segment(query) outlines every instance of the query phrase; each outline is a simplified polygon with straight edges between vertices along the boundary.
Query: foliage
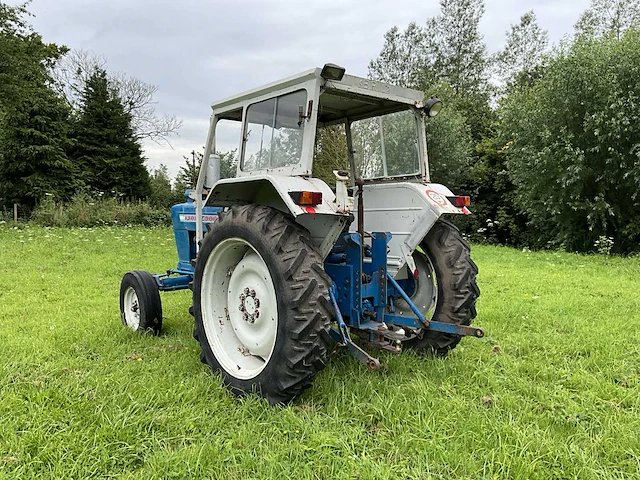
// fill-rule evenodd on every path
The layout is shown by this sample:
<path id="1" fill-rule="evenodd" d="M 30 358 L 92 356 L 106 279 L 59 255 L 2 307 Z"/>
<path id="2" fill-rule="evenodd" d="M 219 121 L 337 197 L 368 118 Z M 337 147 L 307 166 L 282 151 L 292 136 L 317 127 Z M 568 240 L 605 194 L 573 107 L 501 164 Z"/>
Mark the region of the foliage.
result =
<path id="1" fill-rule="evenodd" d="M 333 170 L 343 170 L 350 171 L 346 139 L 345 125 L 341 124 L 339 125 L 334 125 L 318 129 L 315 141 L 315 148 L 313 166 L 313 177 L 320 178 L 326 183 L 331 186 L 335 186 L 336 179 Z"/>
<path id="2" fill-rule="evenodd" d="M 640 0 L 591 0 L 590 6 L 580 17 L 575 26 L 576 37 L 592 38 L 611 35 L 619 40 L 627 29 L 640 26 Z"/>
<path id="3" fill-rule="evenodd" d="M 203 153 L 193 150 L 191 153 L 191 160 L 187 156 L 183 156 L 184 164 L 180 166 L 180 169 L 176 177 L 176 188 L 181 187 L 183 191 L 187 188 L 195 188 L 203 157 Z"/>
<path id="4" fill-rule="evenodd" d="M 469 126 L 461 112 L 452 107 L 446 105 L 437 116 L 427 120 L 427 133 L 430 176 L 432 181 L 443 184 L 456 191 L 464 189 L 468 182 L 468 171 L 474 160 L 474 144 Z"/>
<path id="5" fill-rule="evenodd" d="M 177 203 L 182 203 L 184 200 L 184 188 L 182 191 L 172 188 L 171 180 L 166 166 L 162 164 L 157 168 L 152 170 L 150 177 L 150 190 L 151 192 L 148 198 L 148 202 L 155 208 L 169 210 L 171 206 Z"/>
<path id="6" fill-rule="evenodd" d="M 430 42 L 431 36 L 427 34 L 427 30 L 413 22 L 408 25 L 404 32 L 400 33 L 396 25 L 385 33 L 383 47 L 378 57 L 369 63 L 369 75 L 373 78 L 391 84 L 407 87 L 414 87 L 424 84 L 430 84 L 434 81 L 433 66 L 433 56 L 430 52 Z"/>
<path id="7" fill-rule="evenodd" d="M 518 202 L 528 213 L 542 240 L 574 250 L 589 251 L 601 236 L 614 238 L 613 252 L 637 251 L 640 238 L 640 142 L 640 84 L 637 80 L 640 69 L 640 30 L 629 30 L 619 40 L 612 36 L 595 39 L 581 38 L 568 48 L 560 49 L 545 71 L 544 76 L 531 88 L 520 89 L 510 95 L 501 111 L 503 142 L 508 145 L 508 166 L 518 189 Z"/>
<path id="8" fill-rule="evenodd" d="M 72 164 L 66 155 L 68 119 L 69 111 L 51 89 L 48 69 L 66 51 L 65 47 L 44 43 L 39 35 L 31 30 L 22 17 L 27 15 L 26 4 L 12 7 L 0 2 L 0 203 L 18 202 L 31 207 L 47 192 L 63 198 L 69 195 L 76 186 L 76 182 Z"/>
<path id="9" fill-rule="evenodd" d="M 199 174 L 203 158 L 203 153 L 193 150 L 190 158 L 183 156 L 185 162 L 180 167 L 180 171 L 176 177 L 174 189 L 183 193 L 188 188 L 195 188 Z M 216 152 L 220 159 L 220 179 L 236 177 L 238 159 L 237 152 L 237 148 L 227 152 Z"/>
<path id="10" fill-rule="evenodd" d="M 149 175 L 145 167 L 141 147 L 135 137 L 132 127 L 130 114 L 126 112 L 118 93 L 109 84 L 105 70 L 96 70 L 87 80 L 82 97 L 81 107 L 70 133 L 73 143 L 69 154 L 80 170 L 80 177 L 89 188 L 99 191 L 120 193 L 132 198 L 143 198 L 150 194 Z"/>
<path id="11" fill-rule="evenodd" d="M 456 96 L 480 93 L 485 90 L 487 82 L 487 55 L 486 48 L 479 30 L 479 24 L 485 10 L 483 0 L 440 0 L 441 14 L 428 20 L 426 29 L 429 34 L 434 51 L 433 69 L 437 72 L 439 80 L 445 80 L 452 88 Z"/>
<path id="12" fill-rule="evenodd" d="M 424 28 L 413 23 L 401 34 L 395 26 L 385 34 L 385 41 L 379 57 L 369 63 L 369 76 L 375 79 L 421 89 L 430 96 L 442 89 L 447 91 L 447 105 L 460 113 L 468 125 L 475 141 L 479 141 L 485 133 L 491 121 L 489 101 L 488 73 L 489 59 L 479 29 L 479 24 L 484 12 L 484 0 L 440 0 L 441 14 L 427 19 Z"/>
<path id="13" fill-rule="evenodd" d="M 140 201 L 124 201 L 115 197 L 96 194 L 92 196 L 85 193 L 80 193 L 67 202 L 57 201 L 52 196 L 47 196 L 34 210 L 31 220 L 37 225 L 51 227 L 91 227 L 109 225 L 141 225 L 145 226 L 164 225 L 169 225 L 171 221 L 169 208 L 159 207 L 148 202 Z"/>
<path id="14" fill-rule="evenodd" d="M 506 33 L 506 45 L 493 59 L 493 69 L 502 87 L 512 85 L 523 72 L 530 72 L 539 66 L 544 64 L 544 60 L 548 47 L 548 32 L 541 29 L 537 22 L 534 11 L 529 11 L 522 16 L 519 23 L 511 26 L 511 30 Z"/>
<path id="15" fill-rule="evenodd" d="M 469 191 L 464 192 L 471 195 L 472 199 L 471 210 L 473 215 L 464 217 L 458 216 L 454 219 L 472 240 L 505 245 L 516 245 L 531 244 L 531 237 L 527 224 L 527 215 L 518 206 L 516 202 L 516 189 L 510 178 L 506 160 L 506 150 L 495 135 L 483 139 L 476 147 L 478 159 L 470 168 L 467 177 Z"/>
<path id="16" fill-rule="evenodd" d="M 68 198 L 77 186 L 76 169 L 66 153 L 68 145 L 67 132 L 69 111 L 65 104 L 45 85 L 32 85 L 24 91 L 25 95 L 8 110 L 0 134 L 0 144 L 2 148 L 2 162 L 0 162 L 0 198 L 4 198 L 6 202 L 32 206 L 47 193 L 55 195 L 59 198 Z"/>

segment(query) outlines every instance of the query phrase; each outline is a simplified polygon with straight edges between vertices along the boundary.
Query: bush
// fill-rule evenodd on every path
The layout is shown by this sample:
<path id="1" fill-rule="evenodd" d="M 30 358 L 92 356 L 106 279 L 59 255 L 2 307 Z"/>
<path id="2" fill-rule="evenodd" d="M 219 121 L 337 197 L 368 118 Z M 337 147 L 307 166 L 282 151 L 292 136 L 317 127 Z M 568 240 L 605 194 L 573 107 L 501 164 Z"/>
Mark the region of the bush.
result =
<path id="1" fill-rule="evenodd" d="M 37 206 L 32 215 L 31 221 L 42 226 L 83 227 L 91 227 L 105 225 L 141 225 L 146 226 L 171 225 L 170 210 L 154 208 L 149 203 L 142 201 L 130 202 L 111 197 L 104 197 L 99 195 L 93 196 L 83 193 L 75 196 L 68 202 L 57 201 L 52 197 L 47 197 Z"/>
<path id="2" fill-rule="evenodd" d="M 582 39 L 559 51 L 546 68 L 544 76 L 530 88 L 515 89 L 509 96 L 501 109 L 503 144 L 507 146 L 507 163 L 511 177 L 517 187 L 517 202 L 527 213 L 542 242 L 576 251 L 588 252 L 601 247 L 600 238 L 610 239 L 610 253 L 631 253 L 640 249 L 640 141 L 640 84 L 637 77 L 640 70 L 640 31 L 628 30 L 620 40 L 613 36 L 590 40 Z"/>

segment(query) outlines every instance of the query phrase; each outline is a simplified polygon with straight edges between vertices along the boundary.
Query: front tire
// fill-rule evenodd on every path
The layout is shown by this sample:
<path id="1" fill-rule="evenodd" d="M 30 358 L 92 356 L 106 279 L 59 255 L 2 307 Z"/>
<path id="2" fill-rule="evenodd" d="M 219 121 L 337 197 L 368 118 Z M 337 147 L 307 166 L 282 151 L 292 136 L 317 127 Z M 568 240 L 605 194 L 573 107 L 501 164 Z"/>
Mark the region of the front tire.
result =
<path id="1" fill-rule="evenodd" d="M 152 274 L 146 271 L 137 270 L 126 273 L 123 277 L 120 288 L 120 309 L 122 322 L 128 327 L 135 331 L 142 332 L 150 331 L 155 335 L 159 335 L 162 327 L 162 306 L 158 287 L 155 279 Z"/>
<path id="2" fill-rule="evenodd" d="M 305 231 L 278 210 L 259 205 L 235 206 L 220 216 L 219 221 L 203 239 L 196 262 L 193 286 L 193 308 L 195 319 L 195 335 L 202 348 L 201 358 L 212 370 L 221 372 L 225 384 L 238 396 L 254 392 L 264 397 L 272 404 L 288 402 L 311 384 L 315 376 L 325 365 L 327 349 L 331 342 L 329 331 L 333 310 L 328 301 L 328 290 L 331 280 L 323 269 L 322 258 Z"/>
<path id="3" fill-rule="evenodd" d="M 464 325 L 469 325 L 476 316 L 476 300 L 480 294 L 476 281 L 478 269 L 470 256 L 470 246 L 463 238 L 455 225 L 443 219 L 439 219 L 420 245 L 425 254 L 415 251 L 416 263 L 430 267 L 431 272 L 426 274 L 423 282 L 418 281 L 418 289 L 414 296 L 432 298 L 426 307 L 419 303 L 418 308 L 423 308 L 428 320 Z M 459 343 L 461 336 L 439 332 L 423 330 L 416 337 L 406 341 L 404 345 L 419 352 L 436 356 L 444 356 Z"/>

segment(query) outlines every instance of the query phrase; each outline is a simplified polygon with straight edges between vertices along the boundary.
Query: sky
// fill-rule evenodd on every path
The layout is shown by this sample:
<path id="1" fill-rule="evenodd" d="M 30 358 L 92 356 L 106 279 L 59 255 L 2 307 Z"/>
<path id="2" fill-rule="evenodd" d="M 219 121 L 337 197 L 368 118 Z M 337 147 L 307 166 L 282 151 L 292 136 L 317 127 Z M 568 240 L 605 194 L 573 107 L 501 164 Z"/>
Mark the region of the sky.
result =
<path id="1" fill-rule="evenodd" d="M 172 148 L 145 141 L 144 148 L 148 167 L 152 169 L 163 163 L 173 177 L 184 163 L 183 157 L 193 150 L 200 150 L 206 141 L 211 102 L 331 62 L 345 67 L 349 74 L 366 76 L 369 61 L 377 57 L 382 47 L 385 32 L 396 25 L 403 30 L 411 21 L 421 24 L 439 13 L 439 2 L 435 0 L 97 0 L 33 0 L 28 9 L 35 16 L 29 21 L 45 41 L 63 44 L 72 49 L 89 50 L 105 58 L 109 71 L 120 71 L 158 87 L 156 113 L 175 115 L 184 122 L 178 137 L 171 137 Z M 555 44 L 564 36 L 571 33 L 579 15 L 589 6 L 590 0 L 485 0 L 486 9 L 480 29 L 490 54 L 499 50 L 504 46 L 505 32 L 527 11 L 534 10 L 540 26 L 548 31 L 551 44 Z"/>

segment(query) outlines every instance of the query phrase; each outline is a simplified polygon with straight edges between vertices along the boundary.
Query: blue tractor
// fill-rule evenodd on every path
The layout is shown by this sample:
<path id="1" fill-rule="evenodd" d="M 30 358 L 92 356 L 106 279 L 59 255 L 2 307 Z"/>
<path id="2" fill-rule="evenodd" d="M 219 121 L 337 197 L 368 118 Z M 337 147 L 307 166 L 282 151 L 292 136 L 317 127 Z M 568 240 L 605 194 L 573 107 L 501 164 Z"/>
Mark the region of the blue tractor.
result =
<path id="1" fill-rule="evenodd" d="M 470 256 L 470 247 L 446 216 L 468 213 L 469 197 L 453 194 L 447 187 L 429 181 L 425 119 L 435 116 L 443 105 L 437 98 L 424 99 L 424 93 L 346 74 L 344 68 L 330 64 L 214 103 L 207 143 L 198 181 L 187 202 L 171 208 L 179 260 L 177 268 L 158 275 L 138 270 L 125 274 L 121 283 L 120 304 L 123 323 L 134 330 L 161 332 L 162 312 L 159 291 L 192 288 L 195 337 L 202 347 L 201 360 L 220 373 L 226 385 L 238 395 L 255 392 L 273 403 L 288 402 L 310 385 L 335 345 L 344 346 L 372 370 L 380 368 L 380 361 L 368 352 L 370 346 L 400 354 L 404 347 L 440 357 L 456 346 L 463 336 L 483 337 L 483 330 L 470 324 L 476 314 L 477 268 Z M 228 144 L 236 131 L 239 156 L 235 178 L 221 179 L 216 145 Z M 332 186 L 313 176 L 313 164 L 330 156 L 336 165 L 343 156 L 344 167 L 333 170 Z"/>

